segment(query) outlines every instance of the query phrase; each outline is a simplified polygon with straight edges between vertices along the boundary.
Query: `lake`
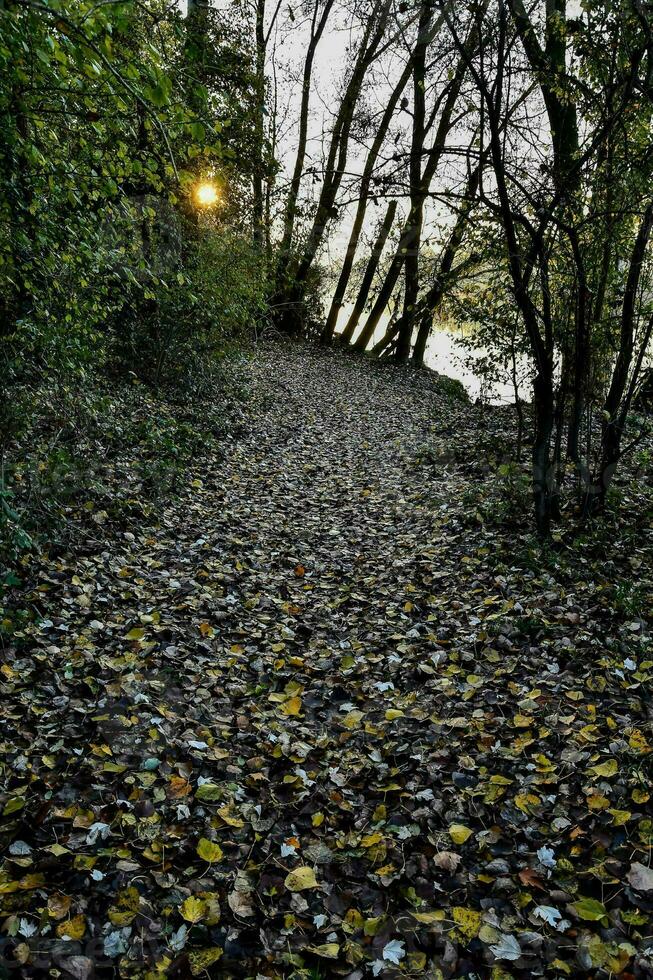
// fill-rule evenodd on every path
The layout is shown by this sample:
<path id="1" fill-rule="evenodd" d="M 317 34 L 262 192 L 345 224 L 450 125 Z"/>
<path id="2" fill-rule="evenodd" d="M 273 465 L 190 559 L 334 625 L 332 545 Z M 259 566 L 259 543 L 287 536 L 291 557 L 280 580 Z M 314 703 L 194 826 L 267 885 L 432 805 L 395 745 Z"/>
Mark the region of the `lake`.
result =
<path id="1" fill-rule="evenodd" d="M 480 372 L 474 371 L 473 361 L 488 355 L 486 350 L 471 352 L 461 343 L 462 333 L 461 328 L 450 322 L 442 321 L 434 324 L 426 349 L 425 365 L 439 373 L 460 381 L 464 386 L 472 400 L 481 397 L 483 401 L 492 404 L 514 404 L 514 387 L 509 379 L 488 385 Z M 386 313 L 382 318 L 369 345 L 370 349 L 381 339 L 387 328 L 389 318 Z M 336 331 L 343 329 L 351 312 L 352 306 L 346 303 L 341 310 Z M 521 396 L 527 399 L 531 396 L 529 385 L 521 383 L 519 387 Z M 519 366 L 523 376 L 527 365 L 522 361 Z"/>

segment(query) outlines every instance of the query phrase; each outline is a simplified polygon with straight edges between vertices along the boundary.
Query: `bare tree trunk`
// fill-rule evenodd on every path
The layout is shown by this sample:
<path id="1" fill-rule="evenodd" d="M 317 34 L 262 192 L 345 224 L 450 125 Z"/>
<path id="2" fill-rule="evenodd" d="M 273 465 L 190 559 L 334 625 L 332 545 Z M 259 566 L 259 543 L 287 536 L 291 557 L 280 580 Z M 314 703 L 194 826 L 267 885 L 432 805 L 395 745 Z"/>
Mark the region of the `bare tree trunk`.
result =
<path id="1" fill-rule="evenodd" d="M 539 536 L 544 539 L 550 536 L 553 497 L 555 497 L 553 468 L 550 461 L 550 445 L 555 416 L 555 406 L 552 363 L 546 361 L 534 380 L 535 435 L 532 453 L 532 467 L 535 520 Z"/>
<path id="2" fill-rule="evenodd" d="M 265 246 L 268 274 L 273 269 L 272 226 L 272 201 L 275 182 L 275 171 L 272 167 L 265 182 L 265 217 L 264 224 Z M 271 162 L 275 162 L 277 150 L 277 130 L 278 96 L 277 76 L 275 59 L 273 54 L 272 65 L 272 81 L 273 79 L 269 154 Z"/>
<path id="3" fill-rule="evenodd" d="M 588 471 L 582 464 L 579 447 L 580 427 L 585 404 L 590 350 L 591 316 L 592 306 L 582 257 L 575 230 L 575 204 L 580 188 L 581 174 L 576 164 L 579 147 L 577 108 L 567 82 L 566 53 L 566 0 L 547 0 L 544 49 L 540 45 L 522 0 L 507 0 L 530 65 L 538 78 L 550 126 L 553 152 L 553 182 L 562 202 L 566 202 L 570 225 L 569 232 L 577 275 L 577 294 L 575 298 L 576 323 L 573 356 L 573 395 L 568 428 L 567 453 L 580 477 L 587 479 Z"/>
<path id="4" fill-rule="evenodd" d="M 410 215 L 404 225 L 398 245 L 381 288 L 366 322 L 353 346 L 359 350 L 366 349 L 387 306 L 403 267 L 406 255 L 414 245 L 415 228 Z M 450 84 L 448 95 L 443 108 L 433 145 L 429 153 L 422 177 L 423 186 L 428 189 L 442 157 L 452 123 L 453 112 L 460 90 L 465 71 L 465 60 L 461 57 L 455 74 Z"/>
<path id="5" fill-rule="evenodd" d="M 420 325 L 413 355 L 413 361 L 418 367 L 423 363 L 424 355 L 431 329 L 433 316 L 438 309 L 452 280 L 452 270 L 454 261 L 463 239 L 478 187 L 481 166 L 477 166 L 469 177 L 464 197 L 464 202 L 459 211 L 455 224 L 448 241 L 441 255 L 437 274 L 423 298 L 419 302 L 415 310 L 407 313 L 408 318 L 420 317 Z M 380 354 L 394 339 L 401 328 L 401 323 L 397 321 L 391 325 L 383 338 L 373 349 L 373 353 Z"/>
<path id="6" fill-rule="evenodd" d="M 587 468 L 583 466 L 580 453 L 580 429 L 586 398 L 586 384 L 589 356 L 591 301 L 585 270 L 585 266 L 576 231 L 572 228 L 569 232 L 577 273 L 573 367 L 573 394 L 568 426 L 567 445 L 567 454 L 569 459 L 575 466 L 580 478 L 586 482 L 588 474 Z"/>
<path id="7" fill-rule="evenodd" d="M 528 262 L 523 258 L 508 186 L 508 178 L 504 156 L 505 144 L 502 138 L 502 113 L 504 73 L 507 62 L 507 29 L 505 4 L 500 2 L 498 9 L 498 34 L 495 75 L 491 88 L 482 73 L 484 62 L 479 70 L 473 63 L 449 19 L 454 40 L 478 87 L 489 133 L 489 152 L 496 184 L 499 214 L 506 240 L 508 263 L 515 299 L 521 314 L 535 365 L 534 391 L 535 429 L 531 461 L 534 514 L 538 535 L 544 539 L 549 538 L 554 495 L 553 474 L 550 462 L 550 443 L 555 417 L 555 400 L 553 374 L 553 332 L 548 302 L 540 312 L 535 307 L 529 291 Z M 542 319 L 544 332 L 540 332 Z"/>
<path id="8" fill-rule="evenodd" d="M 302 306 L 307 277 L 325 233 L 328 223 L 332 216 L 337 195 L 346 166 L 350 133 L 356 107 L 367 71 L 377 56 L 386 29 L 391 0 L 384 0 L 376 14 L 368 20 L 354 66 L 338 110 L 331 139 L 318 205 L 308 238 L 296 267 L 291 261 L 287 268 L 287 284 L 284 303 L 285 314 L 283 319 L 286 329 L 293 332 L 302 326 Z"/>
<path id="9" fill-rule="evenodd" d="M 361 179 L 358 204 L 345 256 L 329 311 L 324 331 L 324 339 L 328 341 L 332 340 L 340 310 L 342 306 L 351 274 L 369 199 L 370 186 L 375 166 L 399 99 L 406 85 L 411 72 L 411 65 L 409 61 L 391 95 L 381 120 L 367 158 Z M 348 337 L 342 336 L 343 341 L 349 342 L 356 324 L 354 323 Z"/>
<path id="10" fill-rule="evenodd" d="M 554 157 L 554 179 L 557 189 L 571 201 L 580 187 L 580 173 L 575 165 L 579 146 L 578 137 L 577 109 L 566 82 L 566 0 L 547 0 L 546 6 L 545 47 L 541 47 L 522 0 L 507 0 L 529 62 L 539 81 L 550 125 Z"/>
<path id="11" fill-rule="evenodd" d="M 392 200 L 388 206 L 385 216 L 370 255 L 366 269 L 362 279 L 353 309 L 341 335 L 341 342 L 346 343 L 350 342 L 366 302 L 381 256 L 395 217 L 397 206 L 397 200 Z"/>
<path id="12" fill-rule="evenodd" d="M 312 71 L 316 48 L 321 38 L 335 0 L 325 0 L 320 14 L 319 0 L 315 0 L 311 28 L 311 34 L 304 63 L 297 149 L 283 220 L 283 230 L 279 250 L 279 262 L 277 270 L 277 291 L 282 297 L 285 290 L 299 193 L 307 146 L 308 124 Z"/>
<path id="13" fill-rule="evenodd" d="M 265 0 L 256 0 L 255 27 L 256 54 L 255 61 L 255 81 L 256 101 L 254 131 L 254 164 L 252 177 L 253 195 L 253 238 L 255 245 L 262 246 L 264 239 L 264 198 L 263 185 L 264 163 L 264 120 L 265 98 L 265 62 L 266 48 L 264 20 L 265 16 Z"/>
<path id="14" fill-rule="evenodd" d="M 429 40 L 429 29 L 433 13 L 432 0 L 423 0 L 418 29 L 418 38 L 413 58 L 413 117 L 409 166 L 410 204 L 407 232 L 410 237 L 410 247 L 405 251 L 404 264 L 405 285 L 404 294 L 404 325 L 399 329 L 396 351 L 396 359 L 402 362 L 409 360 L 413 322 L 410 315 L 415 309 L 419 292 L 419 254 L 423 217 L 424 201 L 429 188 L 423 184 L 422 159 L 424 152 L 426 108 L 425 92 L 426 57 Z"/>

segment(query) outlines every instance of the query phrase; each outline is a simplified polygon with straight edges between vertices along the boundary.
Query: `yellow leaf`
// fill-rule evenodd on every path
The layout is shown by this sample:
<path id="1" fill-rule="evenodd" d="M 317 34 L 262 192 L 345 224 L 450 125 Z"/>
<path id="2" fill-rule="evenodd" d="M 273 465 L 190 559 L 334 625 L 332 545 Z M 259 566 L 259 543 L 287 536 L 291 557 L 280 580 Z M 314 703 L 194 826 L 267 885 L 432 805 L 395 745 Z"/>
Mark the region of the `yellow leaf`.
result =
<path id="1" fill-rule="evenodd" d="M 603 763 L 590 767 L 588 771 L 598 776 L 609 777 L 614 776 L 618 770 L 618 762 L 614 759 L 609 759 Z"/>
<path id="2" fill-rule="evenodd" d="M 74 940 L 78 940 L 82 938 L 86 930 L 86 921 L 84 915 L 77 915 L 69 920 L 60 923 L 57 927 L 56 931 L 58 936 Z"/>
<path id="3" fill-rule="evenodd" d="M 610 802 L 608 798 L 599 792 L 590 790 L 586 797 L 587 803 L 590 810 L 600 811 L 606 809 L 610 806 Z"/>
<path id="4" fill-rule="evenodd" d="M 281 705 L 281 710 L 285 715 L 292 716 L 297 716 L 300 714 L 302 706 L 302 702 L 300 697 L 295 696 L 289 699 Z"/>
<path id="5" fill-rule="evenodd" d="M 628 822 L 632 817 L 632 813 L 629 811 L 610 808 L 607 812 L 612 815 L 612 822 L 614 826 L 621 826 Z"/>
<path id="6" fill-rule="evenodd" d="M 464 825 L 455 823 L 449 826 L 449 834 L 454 843 L 458 844 L 462 844 L 467 841 L 470 836 L 472 836 L 472 831 Z"/>
<path id="7" fill-rule="evenodd" d="M 325 817 L 322 812 L 318 812 L 312 815 L 312 826 L 317 828 L 317 827 L 321 826 L 324 821 Z"/>
<path id="8" fill-rule="evenodd" d="M 596 741 L 597 737 L 597 732 L 598 730 L 596 725 L 592 724 L 584 727 L 580 729 L 578 733 L 578 737 L 583 741 L 591 742 Z"/>
<path id="9" fill-rule="evenodd" d="M 221 860 L 223 856 L 223 852 L 220 845 L 205 838 L 201 838 L 196 849 L 197 853 L 201 858 L 209 863 L 213 863 Z"/>
<path id="10" fill-rule="evenodd" d="M 424 971 L 426 966 L 427 960 L 426 954 L 421 952 L 409 952 L 407 961 L 408 969 L 412 975 L 424 975 Z"/>
<path id="11" fill-rule="evenodd" d="M 345 727 L 351 730 L 359 727 L 363 716 L 363 712 L 356 709 L 351 711 L 343 718 L 342 723 Z"/>
<path id="12" fill-rule="evenodd" d="M 403 716 L 404 712 L 398 709 L 388 709 L 385 713 L 386 720 L 391 721 L 399 718 Z"/>
<path id="13" fill-rule="evenodd" d="M 23 808 L 25 804 L 24 798 L 16 796 L 9 799 L 5 805 L 3 811 L 3 815 L 9 815 Z"/>
<path id="14" fill-rule="evenodd" d="M 205 903 L 200 899 L 194 896 L 189 896 L 184 901 L 180 907 L 181 914 L 187 922 L 195 923 L 201 920 L 205 911 Z"/>
<path id="15" fill-rule="evenodd" d="M 116 896 L 116 904 L 109 909 L 109 917 L 112 923 L 118 926 L 123 927 L 131 922 L 139 910 L 140 904 L 140 894 L 135 886 L 130 886 L 118 892 Z"/>
<path id="16" fill-rule="evenodd" d="M 44 876 L 40 873 L 30 873 L 19 880 L 19 890 L 27 891 L 42 887 L 44 884 Z"/>
<path id="17" fill-rule="evenodd" d="M 229 826 L 236 828 L 240 828 L 244 826 L 244 822 L 234 811 L 232 805 L 228 805 L 217 810 L 217 813 L 221 820 Z"/>
<path id="18" fill-rule="evenodd" d="M 454 907 L 452 910 L 452 917 L 462 935 L 468 940 L 475 938 L 478 934 L 481 924 L 481 913 L 469 908 L 461 907 Z"/>
<path id="19" fill-rule="evenodd" d="M 347 912 L 343 920 L 342 927 L 345 932 L 352 934 L 363 929 L 365 920 L 362 915 L 358 910 L 351 908 Z"/>
<path id="20" fill-rule="evenodd" d="M 383 835 L 378 832 L 372 834 L 364 836 L 361 840 L 361 846 L 365 848 L 370 848 L 377 844 L 383 840 Z"/>
<path id="21" fill-rule="evenodd" d="M 136 912 L 132 910 L 121 910 L 113 907 L 109 907 L 108 916 L 112 924 L 120 928 L 130 925 L 136 915 Z"/>
<path id="22" fill-rule="evenodd" d="M 383 916 L 367 918 L 364 924 L 364 935 L 368 937 L 374 937 L 385 920 Z"/>
<path id="23" fill-rule="evenodd" d="M 570 965 L 564 961 L 559 959 L 554 959 L 551 965 L 560 971 L 568 975 L 571 975 L 572 970 Z"/>
<path id="24" fill-rule="evenodd" d="M 636 728 L 632 732 L 629 738 L 629 746 L 635 751 L 639 753 L 646 753 L 652 750 L 642 732 Z"/>
<path id="25" fill-rule="evenodd" d="M 390 877 L 395 873 L 396 869 L 393 864 L 387 864 L 382 867 L 377 869 L 374 873 L 380 877 Z"/>
<path id="26" fill-rule="evenodd" d="M 201 895 L 204 905 L 205 911 L 202 919 L 202 923 L 208 926 L 217 924 L 220 920 L 221 916 L 221 911 L 218 896 L 212 892 L 202 892 Z"/>
<path id="27" fill-rule="evenodd" d="M 444 920 L 445 914 L 443 910 L 433 910 L 435 911 L 421 912 L 415 912 L 410 914 L 419 922 L 425 924 L 430 924 Z"/>
<path id="28" fill-rule="evenodd" d="M 479 929 L 478 938 L 487 945 L 496 943 L 501 939 L 501 934 L 499 930 L 487 924 L 483 924 Z"/>
<path id="29" fill-rule="evenodd" d="M 142 639 L 145 634 L 145 630 L 142 628 L 133 628 L 127 633 L 126 638 L 128 640 L 138 640 Z"/>
<path id="30" fill-rule="evenodd" d="M 494 802 L 502 797 L 506 794 L 507 790 L 505 786 L 495 785 L 489 785 L 486 793 L 484 797 L 484 802 L 489 803 Z"/>
<path id="31" fill-rule="evenodd" d="M 201 976 L 206 974 L 207 968 L 220 959 L 223 954 L 223 949 L 220 947 L 213 947 L 208 949 L 199 951 L 194 951 L 189 953 L 189 962 L 192 976 Z"/>
<path id="32" fill-rule="evenodd" d="M 340 948 L 338 943 L 329 943 L 318 946 L 314 946 L 308 947 L 308 950 L 318 956 L 324 958 L 335 959 L 338 957 Z"/>
<path id="33" fill-rule="evenodd" d="M 513 719 L 513 724 L 517 727 L 529 727 L 533 722 L 533 717 L 521 714 L 516 714 Z"/>
<path id="34" fill-rule="evenodd" d="M 286 877 L 285 883 L 286 888 L 290 891 L 295 892 L 318 887 L 318 883 L 315 876 L 313 869 L 307 866 L 301 866 L 290 872 Z"/>
<path id="35" fill-rule="evenodd" d="M 532 808 L 538 805 L 541 801 L 537 795 L 529 793 L 520 793 L 515 796 L 514 801 L 516 807 L 523 812 L 529 814 Z"/>

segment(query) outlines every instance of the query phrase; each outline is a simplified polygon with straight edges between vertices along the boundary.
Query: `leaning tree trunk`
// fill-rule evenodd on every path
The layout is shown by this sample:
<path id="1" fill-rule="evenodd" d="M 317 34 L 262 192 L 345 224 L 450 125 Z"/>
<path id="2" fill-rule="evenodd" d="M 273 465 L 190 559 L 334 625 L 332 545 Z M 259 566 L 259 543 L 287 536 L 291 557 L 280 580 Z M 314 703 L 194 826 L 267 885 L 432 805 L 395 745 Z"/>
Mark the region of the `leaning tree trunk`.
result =
<path id="1" fill-rule="evenodd" d="M 375 165 L 394 114 L 397 103 L 412 71 L 410 61 L 406 67 L 392 93 L 369 152 L 361 179 L 358 204 L 345 256 L 328 315 L 324 331 L 324 339 L 330 341 L 334 334 L 340 310 L 343 304 L 351 274 L 369 200 L 369 193 Z M 343 335 L 342 340 L 350 341 L 356 324 L 354 323 L 348 338 Z"/>
<path id="2" fill-rule="evenodd" d="M 340 339 L 343 344 L 350 343 L 364 307 L 386 242 L 395 218 L 397 206 L 397 200 L 392 200 L 388 206 L 386 213 L 370 255 L 352 311 Z"/>
<path id="3" fill-rule="evenodd" d="M 393 293 L 403 267 L 406 255 L 414 246 L 416 229 L 410 215 L 405 222 L 399 242 L 383 283 L 367 319 L 354 345 L 357 350 L 366 350 Z M 465 73 L 467 53 L 460 59 L 445 102 L 434 141 L 429 153 L 422 177 L 423 186 L 428 189 L 441 159 L 452 124 L 452 117 Z"/>
<path id="4" fill-rule="evenodd" d="M 424 0 L 420 13 L 417 42 L 413 60 L 413 120 L 409 163 L 410 209 L 408 222 L 411 245 L 405 252 L 404 263 L 405 286 L 404 293 L 404 325 L 399 331 L 395 356 L 398 361 L 406 362 L 410 356 L 413 321 L 411 315 L 415 309 L 419 293 L 419 255 L 423 218 L 424 201 L 429 187 L 423 183 L 422 162 L 426 132 L 426 108 L 425 93 L 426 57 L 429 40 L 429 30 L 433 10 L 430 0 Z"/>
<path id="5" fill-rule="evenodd" d="M 420 325 L 412 359 L 417 366 L 422 366 L 434 315 L 437 311 L 452 280 L 457 277 L 459 269 L 463 268 L 468 264 L 464 261 L 452 275 L 453 264 L 462 243 L 479 184 L 480 164 L 470 174 L 464 196 L 464 202 L 458 213 L 454 227 L 441 255 L 437 273 L 427 292 L 417 306 L 415 313 L 420 319 Z M 373 348 L 373 353 L 379 355 L 393 342 L 401 327 L 401 319 L 389 326 L 384 336 Z M 408 316 L 414 317 L 412 313 Z"/>
<path id="6" fill-rule="evenodd" d="M 368 69 L 377 57 L 386 28 L 391 0 L 384 0 L 383 4 L 366 26 L 360 49 L 338 110 L 330 143 L 318 205 L 306 243 L 297 263 L 288 263 L 284 306 L 288 314 L 284 318 L 286 329 L 293 333 L 301 324 L 301 309 L 304 298 L 307 278 L 333 213 L 338 192 L 346 167 L 351 129 L 357 104 Z"/>

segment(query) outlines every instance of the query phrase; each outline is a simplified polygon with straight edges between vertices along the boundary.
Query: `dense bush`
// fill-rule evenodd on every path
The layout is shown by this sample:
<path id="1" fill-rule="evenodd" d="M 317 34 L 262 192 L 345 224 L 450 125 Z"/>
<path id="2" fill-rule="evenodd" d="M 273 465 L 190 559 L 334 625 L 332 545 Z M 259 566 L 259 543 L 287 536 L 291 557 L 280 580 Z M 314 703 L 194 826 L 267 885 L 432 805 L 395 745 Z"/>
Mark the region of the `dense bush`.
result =
<path id="1" fill-rule="evenodd" d="M 176 6 L 160 2 L 95 4 L 92 0 L 10 1 L 0 6 L 0 123 L 4 132 L 0 152 L 0 369 L 4 381 L 0 406 L 0 490 L 5 541 L 13 547 L 27 543 L 30 530 L 57 514 L 73 483 L 85 485 L 79 474 L 94 469 L 93 457 L 107 453 L 111 430 L 93 431 L 103 410 L 115 415 L 114 393 L 120 402 L 135 379 L 159 390 L 161 399 L 216 389 L 220 361 L 254 326 L 263 312 L 265 273 L 252 245 L 248 194 L 250 57 L 238 29 L 204 12 L 184 18 Z M 220 191 L 214 208 L 201 207 L 194 193 L 200 180 L 214 180 Z M 165 469 L 180 443 L 176 437 L 154 439 Z"/>
<path id="2" fill-rule="evenodd" d="M 183 248 L 173 255 L 168 252 L 157 260 L 158 273 L 156 294 L 131 289 L 131 299 L 116 313 L 111 340 L 110 361 L 113 370 L 132 371 L 142 380 L 154 384 L 181 384 L 188 390 L 199 391 L 216 361 L 253 330 L 265 310 L 265 277 L 261 259 L 248 237 L 236 229 L 209 222 L 183 237 Z"/>

